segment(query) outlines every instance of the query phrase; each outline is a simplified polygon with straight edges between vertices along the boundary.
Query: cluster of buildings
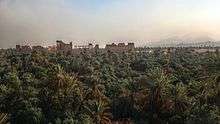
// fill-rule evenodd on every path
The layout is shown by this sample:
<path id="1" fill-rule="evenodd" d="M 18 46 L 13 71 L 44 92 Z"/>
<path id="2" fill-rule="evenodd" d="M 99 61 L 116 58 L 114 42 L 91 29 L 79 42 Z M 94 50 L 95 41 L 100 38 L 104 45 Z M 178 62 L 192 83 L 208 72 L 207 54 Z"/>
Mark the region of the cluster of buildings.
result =
<path id="1" fill-rule="evenodd" d="M 22 46 L 20 45 L 16 45 L 16 50 L 22 52 L 39 51 L 41 51 L 46 50 L 55 52 L 70 53 L 79 53 L 83 51 L 88 51 L 103 50 L 114 52 L 126 52 L 131 51 L 135 49 L 135 47 L 134 43 L 129 43 L 126 45 L 125 43 L 121 43 L 115 44 L 116 43 L 109 44 L 108 43 L 104 49 L 100 49 L 98 44 L 94 45 L 90 43 L 87 45 L 82 45 L 76 46 L 78 45 L 73 46 L 72 42 L 68 43 L 64 43 L 63 41 L 59 40 L 56 41 L 56 46 L 48 46 L 47 48 L 40 46 L 31 46 L 33 47 L 26 45 Z"/>
<path id="2" fill-rule="evenodd" d="M 43 51 L 47 49 L 41 46 L 31 46 L 33 47 L 26 45 L 22 46 L 20 45 L 16 45 L 16 50 L 21 52 L 25 52 L 38 51 Z"/>
<path id="3" fill-rule="evenodd" d="M 114 52 L 125 52 L 134 51 L 135 47 L 134 43 L 128 43 L 126 46 L 125 43 L 119 43 L 117 44 L 113 43 L 111 44 L 107 44 L 105 48 L 106 50 Z"/>
<path id="4" fill-rule="evenodd" d="M 94 45 L 90 43 L 87 45 L 78 45 L 80 46 L 75 45 L 74 48 L 72 42 L 68 43 L 70 44 L 65 43 L 62 41 L 56 41 L 56 49 L 55 51 L 62 53 L 73 53 L 75 54 L 80 53 L 85 51 L 94 52 L 94 51 L 99 49 L 99 45 L 96 44 L 94 47 Z"/>
<path id="5" fill-rule="evenodd" d="M 68 44 L 66 44 L 62 41 L 58 41 L 60 40 L 56 41 L 57 45 L 56 44 L 56 49 L 60 51 L 71 51 L 72 49 L 72 42 L 71 42 Z"/>
<path id="6" fill-rule="evenodd" d="M 151 47 L 145 48 L 142 47 L 136 48 L 134 43 L 127 43 L 129 44 L 121 43 L 116 44 L 114 43 L 110 44 L 106 44 L 105 48 L 99 48 L 99 46 L 98 44 L 94 45 L 90 43 L 88 45 L 84 45 L 78 46 L 77 45 L 73 46 L 72 42 L 68 43 L 64 43 L 63 41 L 59 40 L 57 41 L 55 46 L 48 46 L 47 48 L 40 46 L 32 46 L 32 47 L 27 45 L 23 46 L 19 45 L 16 45 L 16 50 L 22 52 L 41 51 L 47 51 L 63 53 L 78 54 L 84 52 L 88 52 L 92 53 L 98 50 L 101 51 L 120 52 L 118 53 L 125 52 L 144 52 L 151 53 L 158 50 L 162 51 L 166 54 L 171 52 L 175 52 L 176 50 L 183 49 L 189 52 L 189 51 L 192 52 L 196 53 L 215 52 L 220 50 L 220 48 L 218 47 L 159 47 L 149 48 Z"/>

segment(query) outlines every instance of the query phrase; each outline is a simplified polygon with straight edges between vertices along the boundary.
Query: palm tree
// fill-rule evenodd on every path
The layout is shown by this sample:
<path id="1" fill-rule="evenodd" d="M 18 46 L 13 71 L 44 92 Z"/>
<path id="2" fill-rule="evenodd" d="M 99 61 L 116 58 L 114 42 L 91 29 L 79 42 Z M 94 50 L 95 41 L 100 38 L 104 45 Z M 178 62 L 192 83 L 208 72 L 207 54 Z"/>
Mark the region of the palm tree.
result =
<path id="1" fill-rule="evenodd" d="M 0 113 L 0 124 L 7 124 L 8 120 L 8 114 L 2 113 Z"/>
<path id="2" fill-rule="evenodd" d="M 187 95 L 187 88 L 182 83 L 175 81 L 174 84 L 173 88 L 172 86 L 171 98 L 173 102 L 172 115 L 173 116 L 169 119 L 170 123 L 175 123 L 184 124 L 186 119 L 186 115 L 188 111 L 186 111 L 190 109 L 190 99 Z"/>
<path id="3" fill-rule="evenodd" d="M 119 96 L 114 98 L 111 104 L 111 110 L 114 117 L 114 121 L 115 120 L 119 121 L 128 119 L 132 117 L 133 113 L 132 114 L 134 105 L 133 102 L 134 100 L 132 95 L 133 95 L 129 90 L 123 89 L 122 89 L 122 94 L 121 92 Z"/>
<path id="4" fill-rule="evenodd" d="M 47 115 L 48 115 L 51 120 L 49 121 L 53 121 L 55 116 L 56 117 L 60 117 L 61 120 L 65 118 L 67 114 L 67 113 L 76 114 L 81 114 L 80 106 L 83 105 L 82 100 L 83 102 L 83 97 L 84 93 L 83 92 L 83 88 L 81 82 L 77 80 L 76 76 L 72 76 L 67 73 L 59 66 L 54 66 L 56 67 L 50 70 L 52 70 L 47 81 L 45 86 L 44 86 L 40 92 L 39 97 L 41 100 L 41 105 L 43 112 Z"/>
<path id="5" fill-rule="evenodd" d="M 187 91 L 186 87 L 182 86 L 184 85 L 180 83 L 178 84 L 176 84 L 175 87 L 173 96 L 175 97 L 173 98 L 174 104 L 174 111 L 176 112 L 183 113 L 187 108 L 189 104 L 189 99 L 187 95 Z"/>
<path id="6" fill-rule="evenodd" d="M 153 82 L 155 83 L 149 87 L 150 91 L 150 92 L 147 98 L 148 102 L 147 101 L 144 108 L 150 111 L 150 118 L 149 122 L 152 124 L 153 123 L 158 123 L 158 124 L 162 123 L 162 118 L 165 116 L 171 116 L 169 115 L 173 108 L 174 104 L 174 103 L 170 97 L 170 91 L 171 83 L 170 85 L 171 80 L 165 74 L 162 70 L 158 69 L 151 71 L 148 76 L 150 80 L 148 81 Z"/>
<path id="7" fill-rule="evenodd" d="M 86 109 L 88 113 L 93 121 L 93 123 L 98 124 L 111 124 L 111 120 L 112 116 L 110 112 L 110 108 L 108 102 L 104 101 L 100 99 L 101 100 L 95 101 L 97 100 L 91 101 L 90 101 L 88 106 L 90 107 L 86 107 Z"/>
<path id="8" fill-rule="evenodd" d="M 166 115 L 165 113 L 166 117 L 170 111 L 171 113 L 171 111 L 173 107 L 173 101 L 169 98 L 165 98 L 163 97 L 162 88 L 160 86 L 156 86 L 156 87 L 151 88 L 150 100 L 148 105 L 147 106 L 149 107 L 147 107 L 150 112 L 150 123 L 158 123 L 158 124 L 162 123 L 161 120 L 163 118 L 164 114 L 163 114 L 165 111 Z"/>
<path id="9" fill-rule="evenodd" d="M 100 81 L 97 79 L 95 79 L 92 83 L 91 89 L 87 92 L 86 97 L 85 97 L 87 101 L 87 105 L 84 106 L 84 107 L 93 121 L 93 123 L 98 124 L 111 124 L 111 122 L 112 114 L 110 113 L 109 100 L 104 94 L 102 88 L 102 86 L 103 85 L 96 83 Z"/>

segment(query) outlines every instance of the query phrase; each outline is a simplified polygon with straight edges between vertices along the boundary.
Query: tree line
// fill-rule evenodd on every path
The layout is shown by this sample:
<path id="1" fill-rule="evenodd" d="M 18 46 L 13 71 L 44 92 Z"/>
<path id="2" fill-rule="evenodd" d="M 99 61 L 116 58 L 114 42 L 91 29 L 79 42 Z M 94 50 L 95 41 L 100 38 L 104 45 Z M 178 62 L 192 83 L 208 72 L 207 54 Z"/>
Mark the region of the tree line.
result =
<path id="1" fill-rule="evenodd" d="M 18 52 L 12 49 L 0 50 L 0 123 L 23 124 L 112 124 L 116 123 L 153 124 L 218 124 L 220 121 L 220 111 L 219 107 L 220 103 L 220 57 L 218 53 L 205 53 L 201 54 L 191 52 L 186 49 L 178 50 L 165 54 L 160 50 L 156 50 L 152 53 L 132 52 L 116 53 L 108 51 L 104 52 L 96 51 L 95 53 L 83 52 L 77 55 L 49 52 L 33 51 L 29 53 Z"/>

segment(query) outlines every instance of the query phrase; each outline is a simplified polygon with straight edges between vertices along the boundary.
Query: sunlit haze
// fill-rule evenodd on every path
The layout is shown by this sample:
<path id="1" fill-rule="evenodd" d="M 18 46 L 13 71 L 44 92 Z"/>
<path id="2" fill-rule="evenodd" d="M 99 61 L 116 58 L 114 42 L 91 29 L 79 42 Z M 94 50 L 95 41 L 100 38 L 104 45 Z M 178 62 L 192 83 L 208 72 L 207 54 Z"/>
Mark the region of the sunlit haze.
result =
<path id="1" fill-rule="evenodd" d="M 116 41 L 133 41 L 138 45 L 144 45 L 148 42 L 155 42 L 162 41 L 169 38 L 178 38 L 194 40 L 195 39 L 207 39 L 220 40 L 220 0 L 0 0 L 0 48 L 13 47 L 17 44 L 49 45 L 54 44 L 56 40 L 73 41 L 74 44 L 86 44 L 89 42 L 97 43 L 102 45 Z"/>

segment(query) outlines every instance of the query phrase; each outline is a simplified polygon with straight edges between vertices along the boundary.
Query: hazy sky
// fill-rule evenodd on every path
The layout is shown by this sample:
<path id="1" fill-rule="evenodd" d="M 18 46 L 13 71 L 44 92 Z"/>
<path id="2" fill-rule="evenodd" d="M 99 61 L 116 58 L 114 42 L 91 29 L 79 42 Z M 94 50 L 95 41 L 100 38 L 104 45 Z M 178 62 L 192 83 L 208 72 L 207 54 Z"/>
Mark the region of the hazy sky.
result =
<path id="1" fill-rule="evenodd" d="M 103 44 L 116 40 L 138 40 L 137 44 L 146 44 L 141 41 L 155 41 L 172 37 L 189 35 L 190 36 L 208 36 L 219 41 L 220 37 L 220 0 L 0 0 L 0 48 L 7 47 L 12 47 L 16 44 L 26 44 L 24 43 L 46 45 L 55 43 L 54 41 L 58 39 L 62 39 L 66 41 L 75 41 L 74 44 L 82 44 L 88 42 L 80 42 L 76 40 L 86 41 L 87 40 L 96 40 L 97 43 Z"/>

